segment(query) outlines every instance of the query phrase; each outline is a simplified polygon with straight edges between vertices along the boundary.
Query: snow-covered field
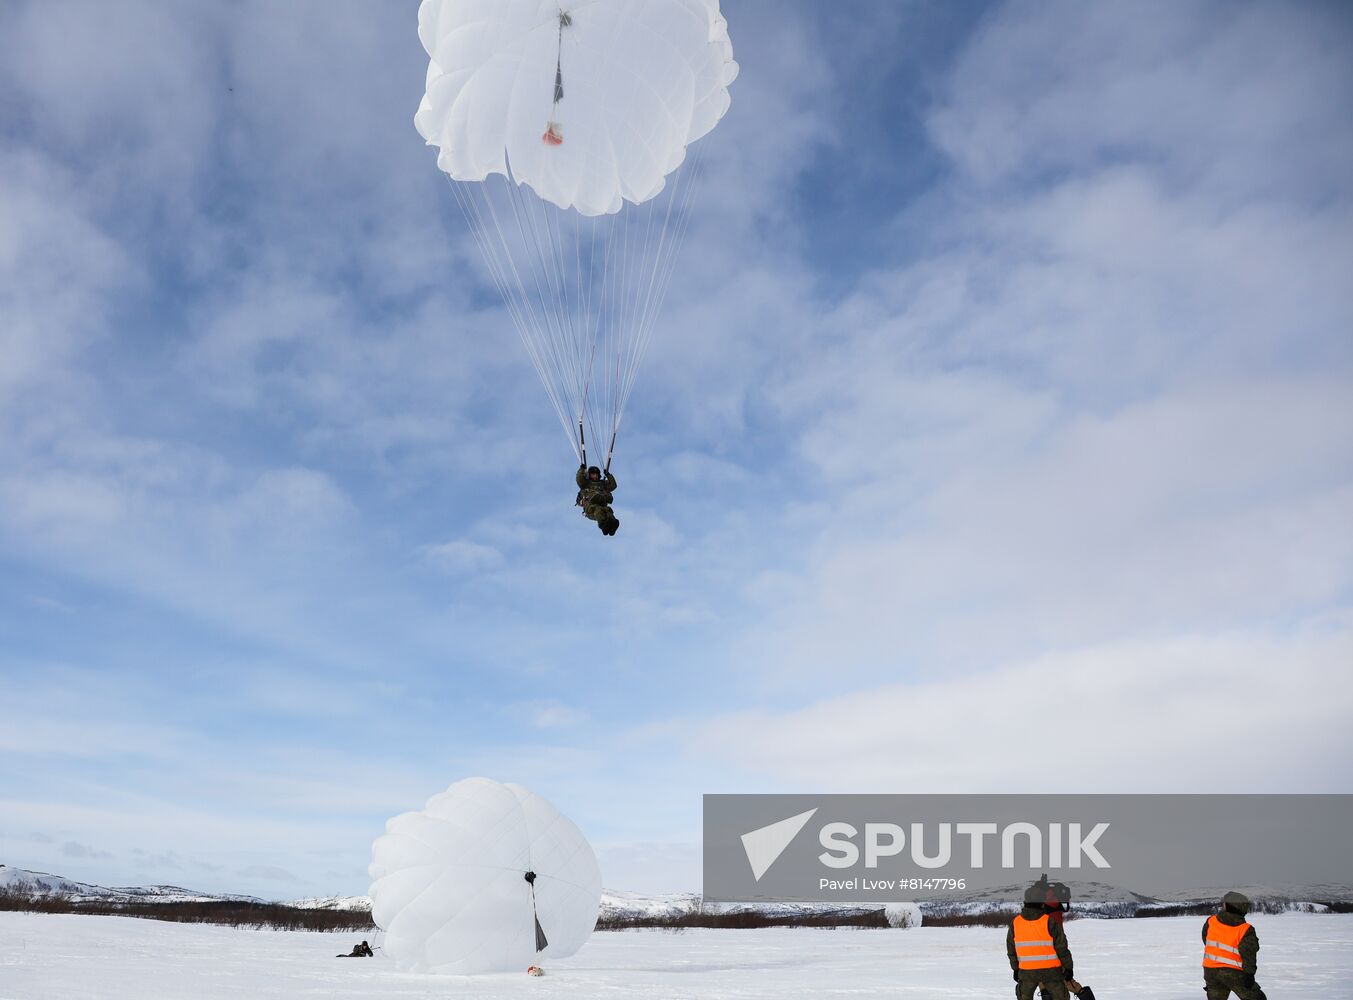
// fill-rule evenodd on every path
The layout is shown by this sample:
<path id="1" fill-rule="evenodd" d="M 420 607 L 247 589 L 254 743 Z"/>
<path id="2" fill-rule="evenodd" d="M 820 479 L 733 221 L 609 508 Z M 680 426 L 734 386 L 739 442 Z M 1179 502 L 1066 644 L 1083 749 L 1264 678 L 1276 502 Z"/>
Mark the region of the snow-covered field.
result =
<path id="1" fill-rule="evenodd" d="M 1009 1000 L 1013 992 L 1004 954 L 1004 931 L 979 928 L 924 928 L 913 930 L 691 930 L 681 933 L 642 931 L 595 934 L 579 955 L 550 965 L 543 979 L 514 974 L 467 979 L 400 974 L 385 959 L 339 960 L 333 956 L 356 941 L 353 935 L 256 931 L 105 916 L 32 914 L 0 912 L 0 1000 L 236 1000 L 240 998 L 475 998 L 631 998 L 722 1000 L 736 998 L 850 998 L 899 997 Z M 1201 995 L 1199 918 L 1075 922 L 1068 928 L 1080 978 L 1094 988 L 1100 1000 L 1197 1000 Z M 1256 919 L 1262 943 L 1260 982 L 1274 1000 L 1290 997 L 1353 998 L 1353 915 L 1288 915 Z"/>

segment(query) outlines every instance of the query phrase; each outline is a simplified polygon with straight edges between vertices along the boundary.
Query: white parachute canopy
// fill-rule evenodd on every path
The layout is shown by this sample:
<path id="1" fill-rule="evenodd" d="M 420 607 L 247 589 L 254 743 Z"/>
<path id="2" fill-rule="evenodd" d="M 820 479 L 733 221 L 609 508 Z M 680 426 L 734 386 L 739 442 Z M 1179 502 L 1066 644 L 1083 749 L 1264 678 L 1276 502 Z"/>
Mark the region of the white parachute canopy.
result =
<path id="1" fill-rule="evenodd" d="M 923 915 L 919 905 L 913 902 L 892 903 L 885 906 L 884 911 L 885 918 L 889 926 L 893 928 L 914 928 L 921 927 L 923 923 Z"/>
<path id="2" fill-rule="evenodd" d="M 385 933 L 384 949 L 405 971 L 456 974 L 523 970 L 543 959 L 565 957 L 578 951 L 595 926 L 601 892 L 601 877 L 593 851 L 579 829 L 548 802 L 523 787 L 480 777 L 460 781 L 429 799 L 423 811 L 405 813 L 388 820 L 385 833 L 373 843 L 370 871 L 373 920 Z"/>
<path id="3" fill-rule="evenodd" d="M 426 89 L 414 122 L 450 179 L 487 267 L 580 460 L 587 431 L 608 457 L 669 282 L 689 217 L 700 146 L 688 164 L 688 147 L 711 131 L 729 108 L 728 88 L 738 71 L 718 0 L 422 0 L 418 34 L 429 56 Z"/>

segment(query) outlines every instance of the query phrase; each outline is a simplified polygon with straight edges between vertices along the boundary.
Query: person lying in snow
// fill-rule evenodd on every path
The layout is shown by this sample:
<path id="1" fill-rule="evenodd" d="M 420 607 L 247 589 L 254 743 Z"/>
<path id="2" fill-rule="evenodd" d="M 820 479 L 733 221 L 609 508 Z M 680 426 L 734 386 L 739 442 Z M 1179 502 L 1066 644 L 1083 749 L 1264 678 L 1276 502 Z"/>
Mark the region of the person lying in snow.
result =
<path id="1" fill-rule="evenodd" d="M 604 474 L 599 467 L 579 465 L 575 479 L 579 489 L 575 503 L 583 508 L 584 516 L 596 522 L 604 535 L 614 536 L 618 530 L 619 524 L 610 505 L 613 501 L 613 492 L 617 487 L 617 480 L 608 470 Z"/>
<path id="2" fill-rule="evenodd" d="M 360 944 L 355 945 L 353 949 L 350 953 L 337 955 L 336 957 L 374 957 L 374 953 L 367 941 L 363 940 Z"/>

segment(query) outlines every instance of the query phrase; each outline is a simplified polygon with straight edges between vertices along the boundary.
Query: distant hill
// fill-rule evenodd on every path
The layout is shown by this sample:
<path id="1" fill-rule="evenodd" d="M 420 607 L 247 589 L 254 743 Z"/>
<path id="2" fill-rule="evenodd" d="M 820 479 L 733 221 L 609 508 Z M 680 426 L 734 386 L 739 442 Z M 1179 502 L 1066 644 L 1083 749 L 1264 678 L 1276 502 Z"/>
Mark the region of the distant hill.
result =
<path id="1" fill-rule="evenodd" d="M 0 892 L 6 892 L 31 895 L 61 895 L 73 902 L 174 903 L 220 901 L 259 903 L 267 902 L 257 897 L 228 894 L 212 894 L 170 885 L 161 885 L 126 887 L 109 887 L 72 880 L 59 875 L 22 869 L 0 864 Z"/>
<path id="2" fill-rule="evenodd" d="M 352 909 L 338 907 L 300 906 L 266 901 L 252 896 L 204 893 L 175 886 L 109 887 L 76 881 L 57 875 L 0 865 L 0 910 L 51 913 L 130 916 L 185 923 L 203 923 L 284 930 L 339 931 L 373 931 L 369 907 Z"/>
<path id="3" fill-rule="evenodd" d="M 0 865 L 0 908 L 124 914 L 165 919 L 257 925 L 299 929 L 358 929 L 370 927 L 370 897 L 333 895 L 276 902 L 245 895 L 205 893 L 172 885 L 109 887 L 67 879 L 63 876 Z M 879 903 L 803 903 L 787 902 L 705 903 L 698 893 L 643 894 L 609 890 L 603 892 L 598 915 L 598 929 L 620 929 L 636 927 L 884 926 L 915 925 L 914 919 L 899 920 L 896 909 Z M 1161 916 L 1209 912 L 1225 890 L 1208 887 L 1153 897 L 1090 882 L 1072 884 L 1072 917 L 1113 918 Z M 922 902 L 915 907 L 927 925 L 994 925 L 1006 922 L 1018 905 L 1009 901 L 1023 893 L 1020 885 L 969 892 L 944 901 Z M 1343 884 L 1281 888 L 1238 886 L 1253 899 L 1257 913 L 1353 911 L 1353 888 Z"/>

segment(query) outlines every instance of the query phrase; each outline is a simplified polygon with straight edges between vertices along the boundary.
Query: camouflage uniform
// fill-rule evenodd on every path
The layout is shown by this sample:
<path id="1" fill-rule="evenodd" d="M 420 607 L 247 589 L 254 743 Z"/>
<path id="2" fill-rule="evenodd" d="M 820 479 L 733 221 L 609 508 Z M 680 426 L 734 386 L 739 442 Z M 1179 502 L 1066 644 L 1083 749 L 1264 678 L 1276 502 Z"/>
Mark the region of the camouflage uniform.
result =
<path id="1" fill-rule="evenodd" d="M 1233 994 L 1240 1000 L 1267 1000 L 1265 992 L 1253 981 L 1257 971 L 1257 955 L 1260 947 L 1256 931 L 1251 926 L 1238 945 L 1242 969 L 1204 968 L 1206 1000 L 1226 1000 Z M 1216 915 L 1219 922 L 1234 927 L 1246 922 L 1245 917 L 1250 907 L 1250 901 L 1240 893 L 1228 892 L 1223 901 L 1225 905 Z M 1208 941 L 1208 925 L 1205 921 L 1202 932 L 1204 942 Z"/>
<path id="2" fill-rule="evenodd" d="M 1016 1000 L 1033 1000 L 1038 992 L 1048 1000 L 1069 1000 L 1070 994 L 1066 982 L 1073 976 L 1073 961 L 1061 921 L 1050 920 L 1048 926 L 1056 954 L 1061 963 L 1061 968 L 1020 970 L 1016 949 L 1013 921 L 1007 935 L 1007 950 L 1011 969 L 1017 975 Z M 1040 904 L 1026 903 L 1020 915 L 1027 920 L 1037 920 L 1047 914 Z"/>
<path id="3" fill-rule="evenodd" d="M 580 466 L 575 477 L 579 492 L 577 502 L 582 507 L 585 517 L 600 524 L 615 518 L 610 505 L 613 501 L 613 492 L 618 485 L 614 476 L 607 470 L 600 481 L 593 481 L 588 478 L 586 467 Z"/>

